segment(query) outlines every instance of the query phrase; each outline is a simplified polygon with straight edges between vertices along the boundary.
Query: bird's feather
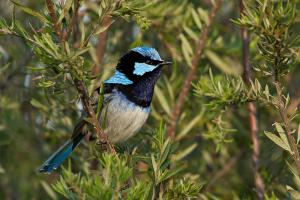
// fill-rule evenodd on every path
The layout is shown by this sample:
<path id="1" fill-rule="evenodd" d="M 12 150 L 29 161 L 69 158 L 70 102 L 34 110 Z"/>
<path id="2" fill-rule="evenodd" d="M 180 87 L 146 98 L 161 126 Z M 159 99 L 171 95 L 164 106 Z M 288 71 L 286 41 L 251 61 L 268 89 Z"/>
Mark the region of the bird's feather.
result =
<path id="1" fill-rule="evenodd" d="M 153 48 L 144 46 L 145 47 L 137 47 L 132 49 L 132 51 L 138 52 L 139 53 L 145 57 L 148 57 L 154 60 L 161 60 L 161 58 L 158 52 Z"/>
<path id="2" fill-rule="evenodd" d="M 120 73 L 117 69 L 115 73 L 115 74 L 107 80 L 106 79 L 105 83 L 116 84 L 129 85 L 133 83 L 133 82 L 126 77 L 126 75 L 121 72 Z"/>
<path id="3" fill-rule="evenodd" d="M 105 123 L 105 127 L 103 127 L 104 131 L 108 136 L 109 141 L 112 143 L 121 143 L 125 141 L 136 133 L 143 126 L 147 119 L 150 111 L 150 107 L 141 107 L 130 101 L 120 91 L 114 90 L 110 93 L 105 95 L 105 99 L 111 99 L 103 107 L 100 117 L 100 121 Z"/>
<path id="4" fill-rule="evenodd" d="M 141 76 L 148 72 L 150 72 L 154 70 L 158 65 L 157 66 L 149 65 L 144 63 L 140 63 L 136 62 L 134 66 L 135 70 L 134 68 L 133 74 L 135 74 Z"/>
<path id="5" fill-rule="evenodd" d="M 69 140 L 65 143 L 53 154 L 47 159 L 41 167 L 40 166 L 39 172 L 46 173 L 50 173 L 54 170 L 58 168 L 73 151 L 78 145 L 83 138 L 85 136 L 82 134 L 78 134 L 77 136 Z"/>

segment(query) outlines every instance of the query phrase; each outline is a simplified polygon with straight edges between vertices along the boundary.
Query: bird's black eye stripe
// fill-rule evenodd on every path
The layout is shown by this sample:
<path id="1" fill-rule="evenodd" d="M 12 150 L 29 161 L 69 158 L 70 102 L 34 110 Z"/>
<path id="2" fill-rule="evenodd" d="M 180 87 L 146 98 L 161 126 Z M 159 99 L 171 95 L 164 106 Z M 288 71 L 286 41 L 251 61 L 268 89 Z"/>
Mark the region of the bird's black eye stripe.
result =
<path id="1" fill-rule="evenodd" d="M 155 66 L 161 63 L 163 61 L 154 60 L 150 60 L 152 59 L 148 60 L 144 63 L 151 65 L 155 65 Z"/>

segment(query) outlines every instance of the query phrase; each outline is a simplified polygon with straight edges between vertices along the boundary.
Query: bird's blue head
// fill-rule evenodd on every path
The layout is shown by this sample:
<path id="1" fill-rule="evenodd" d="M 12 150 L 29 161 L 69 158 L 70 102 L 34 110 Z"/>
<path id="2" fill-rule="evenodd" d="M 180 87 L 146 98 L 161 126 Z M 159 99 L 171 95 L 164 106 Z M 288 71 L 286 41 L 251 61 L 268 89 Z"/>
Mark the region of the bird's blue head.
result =
<path id="1" fill-rule="evenodd" d="M 134 84 L 146 79 L 150 79 L 154 84 L 159 77 L 162 66 L 167 65 L 172 63 L 168 62 L 164 62 L 161 58 L 159 54 L 154 48 L 148 47 L 136 47 L 123 56 L 122 56 L 117 65 L 115 74 L 104 82 L 107 83 L 126 85 Z"/>

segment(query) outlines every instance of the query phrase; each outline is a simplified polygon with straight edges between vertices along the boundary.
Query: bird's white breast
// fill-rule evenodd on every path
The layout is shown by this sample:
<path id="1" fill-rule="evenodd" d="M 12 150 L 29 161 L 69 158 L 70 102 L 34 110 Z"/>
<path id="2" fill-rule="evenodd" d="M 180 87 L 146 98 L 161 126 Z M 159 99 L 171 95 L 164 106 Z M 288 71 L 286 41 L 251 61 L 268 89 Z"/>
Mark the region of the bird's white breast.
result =
<path id="1" fill-rule="evenodd" d="M 134 103 L 130 101 L 121 93 L 115 90 L 112 93 L 105 95 L 105 103 L 101 112 L 100 120 L 103 125 L 104 123 L 104 131 L 108 136 L 110 143 L 120 143 L 125 141 L 131 137 L 143 126 L 147 119 L 149 115 L 150 109 L 149 107 L 146 108 L 135 105 Z"/>

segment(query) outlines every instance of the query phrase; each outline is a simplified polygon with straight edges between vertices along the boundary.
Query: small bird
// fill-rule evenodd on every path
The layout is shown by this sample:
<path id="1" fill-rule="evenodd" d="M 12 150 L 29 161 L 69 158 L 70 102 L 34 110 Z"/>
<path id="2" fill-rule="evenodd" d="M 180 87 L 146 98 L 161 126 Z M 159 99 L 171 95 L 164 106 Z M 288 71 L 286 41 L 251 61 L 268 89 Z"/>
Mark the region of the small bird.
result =
<path id="1" fill-rule="evenodd" d="M 104 82 L 104 97 L 99 117 L 100 124 L 105 124 L 104 131 L 108 137 L 108 141 L 113 144 L 124 142 L 138 132 L 145 123 L 150 113 L 150 106 L 152 99 L 155 85 L 161 74 L 162 67 L 166 65 L 170 65 L 173 63 L 162 60 L 159 54 L 154 48 L 146 47 L 137 47 L 132 49 L 119 60 L 114 75 Z M 87 122 L 82 119 L 78 122 L 73 131 L 72 137 L 44 162 L 39 171 L 45 173 L 50 173 L 59 167 L 78 145 L 87 133 Z M 99 87 L 93 94 L 91 99 L 94 107 L 97 107 L 100 89 Z"/>

